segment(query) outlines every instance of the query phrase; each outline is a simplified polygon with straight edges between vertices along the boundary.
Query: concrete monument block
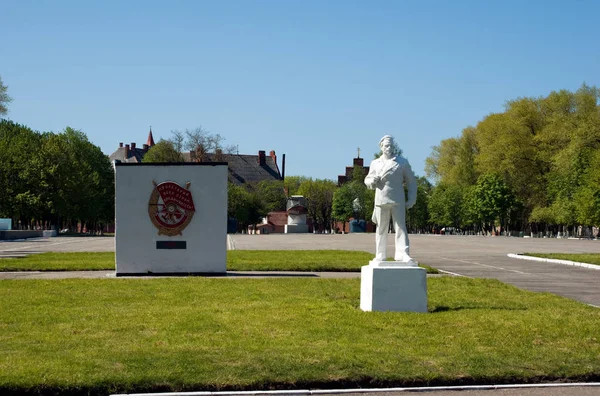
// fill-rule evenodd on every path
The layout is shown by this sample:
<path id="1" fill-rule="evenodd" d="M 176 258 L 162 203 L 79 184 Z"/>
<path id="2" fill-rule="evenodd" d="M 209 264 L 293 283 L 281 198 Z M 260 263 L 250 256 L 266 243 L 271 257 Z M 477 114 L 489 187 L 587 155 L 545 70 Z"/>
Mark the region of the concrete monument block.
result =
<path id="1" fill-rule="evenodd" d="M 116 163 L 115 168 L 116 266 L 116 276 L 131 275 L 226 273 L 227 219 L 227 163 L 204 163 L 146 164 Z"/>

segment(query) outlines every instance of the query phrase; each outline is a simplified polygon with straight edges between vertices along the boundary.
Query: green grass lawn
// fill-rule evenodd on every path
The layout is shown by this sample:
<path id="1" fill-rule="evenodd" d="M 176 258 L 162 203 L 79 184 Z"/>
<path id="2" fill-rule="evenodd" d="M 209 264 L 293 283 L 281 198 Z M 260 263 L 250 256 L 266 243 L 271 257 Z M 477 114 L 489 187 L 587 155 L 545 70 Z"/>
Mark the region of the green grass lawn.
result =
<path id="1" fill-rule="evenodd" d="M 524 255 L 545 258 L 553 259 L 566 260 L 577 262 L 600 265 L 600 253 L 574 254 L 552 253 L 524 253 Z"/>
<path id="2" fill-rule="evenodd" d="M 365 312 L 359 310 L 359 279 L 232 279 L 216 278 L 21 280 L 0 280 L 0 394 L 98 394 L 159 391 L 321 388 L 500 383 L 566 380 L 589 381 L 600 379 L 600 310 L 550 294 L 524 291 L 494 280 L 445 277 L 428 279 L 429 314 Z"/>
<path id="3" fill-rule="evenodd" d="M 269 251 L 236 250 L 227 252 L 227 270 L 234 271 L 360 271 L 361 266 L 366 265 L 375 256 L 371 253 L 356 251 L 326 250 L 313 250 L 285 251 L 277 250 Z M 31 255 L 23 258 L 0 259 L 0 271 L 69 271 L 92 270 L 115 270 L 114 252 L 99 252 L 97 253 L 47 253 Z M 437 270 L 423 265 L 431 273 L 437 273 Z"/>

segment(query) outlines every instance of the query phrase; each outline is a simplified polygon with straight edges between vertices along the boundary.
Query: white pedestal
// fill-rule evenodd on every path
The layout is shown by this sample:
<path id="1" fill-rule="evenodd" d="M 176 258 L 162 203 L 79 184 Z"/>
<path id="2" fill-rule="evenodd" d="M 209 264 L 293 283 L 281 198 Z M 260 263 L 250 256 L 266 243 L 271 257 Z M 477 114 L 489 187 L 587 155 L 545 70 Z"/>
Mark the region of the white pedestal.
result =
<path id="1" fill-rule="evenodd" d="M 423 312 L 427 312 L 427 293 L 426 270 L 417 266 L 415 262 L 382 262 L 373 260 L 370 264 L 361 268 L 361 285 L 360 308 L 364 311 Z"/>
<path id="2" fill-rule="evenodd" d="M 284 228 L 285 233 L 308 233 L 308 225 L 306 224 L 286 224 Z"/>

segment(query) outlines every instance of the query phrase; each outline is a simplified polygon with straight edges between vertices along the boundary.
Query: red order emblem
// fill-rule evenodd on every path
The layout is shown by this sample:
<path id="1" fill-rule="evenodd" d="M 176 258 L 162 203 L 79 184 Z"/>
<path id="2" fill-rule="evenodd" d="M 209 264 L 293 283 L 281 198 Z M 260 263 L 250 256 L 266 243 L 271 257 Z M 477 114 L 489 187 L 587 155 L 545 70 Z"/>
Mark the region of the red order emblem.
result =
<path id="1" fill-rule="evenodd" d="M 180 235 L 190 222 L 195 212 L 195 208 L 191 193 L 189 189 L 191 182 L 186 183 L 186 188 L 181 187 L 176 183 L 168 181 L 157 184 L 153 182 L 155 187 L 152 192 L 149 202 L 148 209 L 149 215 L 152 222 L 159 230 L 158 234 L 168 235 L 169 236 Z"/>

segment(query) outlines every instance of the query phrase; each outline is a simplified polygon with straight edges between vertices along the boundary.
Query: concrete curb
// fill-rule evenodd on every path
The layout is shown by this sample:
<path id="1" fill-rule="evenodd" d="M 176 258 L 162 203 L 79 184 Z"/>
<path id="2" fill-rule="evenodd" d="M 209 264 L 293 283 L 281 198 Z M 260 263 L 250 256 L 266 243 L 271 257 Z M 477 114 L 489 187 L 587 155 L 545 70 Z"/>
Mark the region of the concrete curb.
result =
<path id="1" fill-rule="evenodd" d="M 288 390 L 266 391 L 232 391 L 212 392 L 208 391 L 188 392 L 156 393 L 120 394 L 114 394 L 110 396 L 245 396 L 268 395 L 314 395 L 337 394 L 371 393 L 386 392 L 413 392 L 452 391 L 483 390 L 517 389 L 522 388 L 549 388 L 572 387 L 600 387 L 600 383 L 553 383 L 549 384 L 520 384 L 496 385 L 447 386 L 433 387 L 413 387 L 397 388 L 345 389 L 319 390 Z"/>
<path id="2" fill-rule="evenodd" d="M 233 239 L 231 235 L 229 234 L 227 234 L 227 249 L 230 250 L 235 250 L 235 244 Z"/>
<path id="3" fill-rule="evenodd" d="M 452 276 L 461 277 L 463 277 L 470 278 L 470 277 L 456 273 L 444 270 L 438 269 L 437 269 L 440 273 Z"/>
<path id="4" fill-rule="evenodd" d="M 529 256 L 518 254 L 510 253 L 506 255 L 511 258 L 526 260 L 546 262 L 553 263 L 580 267 L 597 270 L 600 270 L 600 266 L 592 264 L 577 262 L 566 260 L 552 259 L 544 258 Z"/>

